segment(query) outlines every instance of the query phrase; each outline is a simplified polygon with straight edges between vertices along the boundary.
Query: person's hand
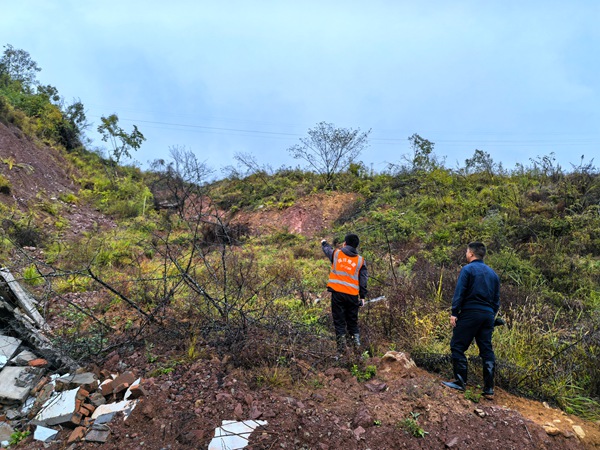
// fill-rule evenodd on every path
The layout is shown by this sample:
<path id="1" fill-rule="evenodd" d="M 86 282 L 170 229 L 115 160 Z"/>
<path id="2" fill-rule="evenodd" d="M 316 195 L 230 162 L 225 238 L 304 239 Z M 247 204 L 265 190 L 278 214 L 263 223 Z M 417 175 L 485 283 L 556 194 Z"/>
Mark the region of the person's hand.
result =
<path id="1" fill-rule="evenodd" d="M 452 327 L 456 327 L 457 319 L 457 317 L 455 316 L 451 316 L 450 319 L 450 323 Z"/>
<path id="2" fill-rule="evenodd" d="M 364 299 L 360 299 L 359 302 L 359 307 L 360 307 L 364 306 L 365 302 L 365 300 Z"/>

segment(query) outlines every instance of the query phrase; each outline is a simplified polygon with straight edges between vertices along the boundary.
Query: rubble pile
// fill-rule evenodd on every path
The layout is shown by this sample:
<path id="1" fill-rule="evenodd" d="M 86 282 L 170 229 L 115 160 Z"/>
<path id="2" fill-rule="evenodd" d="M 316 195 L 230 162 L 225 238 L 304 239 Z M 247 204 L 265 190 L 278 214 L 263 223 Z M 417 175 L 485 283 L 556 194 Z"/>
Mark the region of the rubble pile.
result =
<path id="1" fill-rule="evenodd" d="M 8 364 L 26 364 L 24 365 L 6 365 L 0 373 L 0 436 L 2 446 L 7 446 L 9 437 L 17 430 L 33 431 L 34 439 L 49 442 L 58 438 L 65 439 L 68 444 L 82 440 L 96 442 L 106 442 L 110 434 L 110 429 L 107 425 L 119 412 L 126 418 L 145 394 L 141 381 L 132 371 L 119 374 L 112 374 L 104 370 L 97 373 L 80 370 L 74 374 L 45 374 L 47 362 L 39 358 L 32 358 L 33 352 L 26 351 L 8 359 Z M 0 342 L 7 337 L 0 335 Z"/>
<path id="2" fill-rule="evenodd" d="M 7 269 L 0 270 L 0 446 L 7 447 L 15 434 L 33 432 L 34 439 L 49 442 L 58 438 L 65 439 L 69 444 L 80 440 L 104 442 L 109 438 L 110 430 L 107 425 L 119 412 L 127 418 L 145 392 L 140 383 L 141 379 L 137 378 L 133 372 L 111 373 L 105 370 L 85 371 L 74 361 L 53 346 L 50 339 L 44 335 L 48 327 L 36 309 L 37 302 L 19 284 Z"/>

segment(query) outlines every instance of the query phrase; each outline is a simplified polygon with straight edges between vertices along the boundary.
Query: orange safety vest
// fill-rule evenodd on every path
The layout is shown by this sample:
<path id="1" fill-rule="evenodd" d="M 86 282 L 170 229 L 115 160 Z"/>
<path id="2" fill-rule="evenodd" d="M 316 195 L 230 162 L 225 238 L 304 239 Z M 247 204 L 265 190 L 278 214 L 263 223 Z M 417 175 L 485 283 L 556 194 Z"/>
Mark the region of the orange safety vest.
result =
<path id="1" fill-rule="evenodd" d="M 338 249 L 334 252 L 332 265 L 327 286 L 337 292 L 353 295 L 359 295 L 359 273 L 364 261 L 361 256 L 349 256 L 345 254 Z"/>

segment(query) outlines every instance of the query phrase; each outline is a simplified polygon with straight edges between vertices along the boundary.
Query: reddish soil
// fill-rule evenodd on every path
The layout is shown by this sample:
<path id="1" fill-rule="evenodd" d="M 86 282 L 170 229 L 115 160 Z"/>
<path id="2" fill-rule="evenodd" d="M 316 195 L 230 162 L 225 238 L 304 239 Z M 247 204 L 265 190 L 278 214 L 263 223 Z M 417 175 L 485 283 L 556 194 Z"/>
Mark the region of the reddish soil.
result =
<path id="1" fill-rule="evenodd" d="M 329 368 L 319 372 L 302 360 L 292 360 L 287 363 L 305 375 L 302 381 L 256 385 L 256 376 L 230 365 L 231 354 L 219 358 L 207 348 L 204 358 L 191 363 L 181 363 L 171 372 L 150 378 L 150 372 L 157 368 L 157 362 L 150 363 L 144 349 L 129 348 L 108 357 L 103 367 L 114 371 L 133 370 L 144 378 L 143 385 L 148 393 L 126 422 L 117 418 L 110 423 L 111 435 L 105 444 L 82 442 L 67 446 L 68 428 L 60 432 L 61 440 L 46 446 L 29 438 L 18 446 L 24 449 L 100 448 L 105 449 L 205 449 L 222 420 L 258 419 L 268 421 L 267 425 L 251 434 L 249 449 L 455 449 L 571 449 L 600 447 L 600 425 L 582 420 L 536 402 L 514 396 L 498 389 L 495 400 L 473 403 L 460 393 L 440 386 L 440 377 L 417 368 L 406 369 L 398 363 L 385 363 L 378 359 L 367 361 L 378 368 L 376 378 L 360 383 L 350 374 L 347 361 L 336 361 L 333 341 L 322 365 Z M 50 200 L 62 193 L 77 193 L 78 188 L 62 156 L 46 147 L 38 147 L 15 130 L 0 124 L 0 157 L 11 163 L 0 162 L 1 173 L 11 181 L 12 189 L 10 195 L 0 194 L 2 202 L 24 208 L 42 191 Z M 299 201 L 292 208 L 239 215 L 238 220 L 248 223 L 254 232 L 276 228 L 317 238 L 340 217 L 350 214 L 357 197 L 350 194 L 321 194 Z M 84 205 L 66 207 L 71 226 L 66 238 L 99 225 L 110 226 L 112 222 Z M 181 343 L 165 341 L 153 350 L 164 361 L 182 359 L 174 349 Z M 426 434 L 417 438 L 401 425 L 402 420 L 414 418 Z M 557 436 L 551 436 L 541 427 L 550 423 L 558 429 Z M 585 433 L 584 439 L 575 435 L 573 425 L 581 426 Z M 75 302 L 91 301 L 91 297 L 69 298 Z M 60 326 L 60 313 L 53 320 L 52 326 Z"/>
<path id="2" fill-rule="evenodd" d="M 239 212 L 235 218 L 235 222 L 247 224 L 252 232 L 256 234 L 269 233 L 276 231 L 285 231 L 290 233 L 301 234 L 311 238 L 319 237 L 323 230 L 329 228 L 341 217 L 350 215 L 359 197 L 356 193 L 318 193 L 296 201 L 293 206 L 281 210 L 273 208 L 251 212 Z"/>
<path id="3" fill-rule="evenodd" d="M 84 204 L 66 203 L 59 198 L 68 194 L 78 195 L 79 187 L 75 181 L 77 174 L 75 169 L 66 159 L 64 155 L 49 147 L 29 139 L 17 127 L 8 127 L 0 122 L 0 173 L 9 181 L 11 186 L 10 193 L 0 193 L 0 202 L 10 206 L 15 207 L 24 212 L 35 209 L 37 214 L 46 216 L 45 224 L 52 228 L 54 222 L 50 214 L 44 213 L 38 204 L 45 202 L 58 208 L 60 216 L 69 222 L 69 226 L 64 233 L 64 238 L 71 239 L 85 231 L 93 231 L 99 228 L 110 228 L 115 226 L 113 221 L 96 210 Z"/>
<path id="4" fill-rule="evenodd" d="M 148 393 L 125 422 L 120 417 L 111 422 L 111 435 L 105 444 L 81 442 L 70 448 L 137 449 L 206 449 L 222 420 L 267 420 L 267 425 L 256 430 L 251 437 L 248 449 L 286 448 L 291 449 L 444 449 L 580 449 L 600 447 L 600 427 L 535 402 L 523 399 L 498 390 L 495 400 L 476 403 L 466 399 L 463 394 L 441 386 L 439 378 L 416 367 L 407 369 L 398 362 L 387 362 L 374 358 L 367 362 L 378 367 L 376 378 L 359 383 L 342 364 L 331 359 L 331 368 L 320 374 L 305 365 L 306 377 L 303 381 L 281 387 L 252 387 L 249 373 L 229 367 L 227 356 L 222 360 L 214 357 L 179 366 L 172 373 L 144 380 L 143 384 Z M 147 365 L 141 353 L 135 353 L 124 359 L 115 356 L 105 365 L 114 370 L 125 365 L 139 368 Z M 408 418 L 414 418 L 425 433 L 423 438 L 414 436 L 401 423 Z M 45 448 L 63 448 L 71 430 L 63 430 L 59 436 L 62 440 Z M 560 432 L 551 437 L 541 426 L 551 422 Z M 28 441 L 20 446 L 27 449 L 44 449 L 44 444 Z M 582 439 L 576 437 L 572 425 L 580 425 L 587 435 Z M 303 365 L 302 360 L 290 363 Z"/>

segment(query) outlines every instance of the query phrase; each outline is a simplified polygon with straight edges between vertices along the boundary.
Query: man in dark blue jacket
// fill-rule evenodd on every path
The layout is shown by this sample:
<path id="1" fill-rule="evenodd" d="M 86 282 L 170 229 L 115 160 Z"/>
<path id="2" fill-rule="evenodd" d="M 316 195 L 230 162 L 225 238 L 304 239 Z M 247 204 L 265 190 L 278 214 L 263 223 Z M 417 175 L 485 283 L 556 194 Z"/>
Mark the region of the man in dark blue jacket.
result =
<path id="1" fill-rule="evenodd" d="M 500 283 L 499 278 L 493 270 L 483 262 L 486 252 L 486 246 L 480 242 L 473 242 L 467 245 L 466 256 L 468 264 L 461 270 L 454 293 L 450 323 L 453 328 L 453 335 L 450 343 L 455 381 L 442 383 L 447 386 L 459 390 L 464 390 L 467 382 L 468 363 L 465 353 L 475 338 L 483 363 L 484 397 L 493 398 L 495 363 L 495 356 L 492 345 L 492 335 L 494 328 L 494 320 L 500 306 Z"/>

